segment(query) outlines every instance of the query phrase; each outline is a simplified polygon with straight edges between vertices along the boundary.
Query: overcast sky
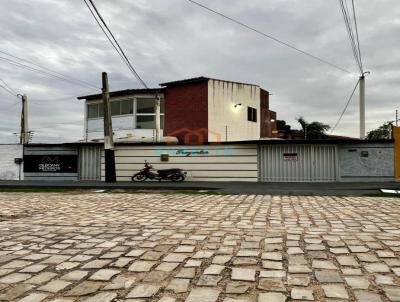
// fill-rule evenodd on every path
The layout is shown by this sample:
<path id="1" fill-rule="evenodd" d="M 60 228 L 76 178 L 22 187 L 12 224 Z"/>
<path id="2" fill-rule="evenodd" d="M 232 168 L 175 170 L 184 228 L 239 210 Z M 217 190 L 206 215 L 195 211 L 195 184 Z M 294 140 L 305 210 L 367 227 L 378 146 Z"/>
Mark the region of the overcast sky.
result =
<path id="1" fill-rule="evenodd" d="M 296 128 L 295 118 L 301 116 L 310 121 L 317 120 L 334 126 L 357 80 L 357 68 L 351 50 L 338 0 L 197 0 L 200 2 L 353 72 L 348 74 L 330 67 L 210 13 L 184 0 L 94 0 L 100 11 L 138 72 L 149 86 L 156 87 L 162 82 L 200 76 L 258 84 L 272 93 L 270 104 L 271 109 L 277 111 L 278 119 L 283 119 Z M 32 61 L 100 88 L 102 70 L 109 73 L 111 91 L 140 87 L 99 29 L 82 0 L 0 0 L 0 50 Z M 400 5 L 399 0 L 356 0 L 361 48 L 365 69 L 372 72 L 367 79 L 367 131 L 389 120 L 394 120 L 395 110 L 400 108 Z M 29 100 L 29 126 L 35 133 L 35 142 L 72 141 L 83 137 L 83 103 L 74 97 L 90 92 L 90 88 L 54 79 L 11 65 L 1 59 L 8 56 L 0 53 L 0 77 L 19 93 L 27 93 Z M 17 99 L 0 89 L 0 143 L 17 142 L 13 132 L 19 131 L 20 104 Z M 358 136 L 358 92 L 334 134 Z"/>

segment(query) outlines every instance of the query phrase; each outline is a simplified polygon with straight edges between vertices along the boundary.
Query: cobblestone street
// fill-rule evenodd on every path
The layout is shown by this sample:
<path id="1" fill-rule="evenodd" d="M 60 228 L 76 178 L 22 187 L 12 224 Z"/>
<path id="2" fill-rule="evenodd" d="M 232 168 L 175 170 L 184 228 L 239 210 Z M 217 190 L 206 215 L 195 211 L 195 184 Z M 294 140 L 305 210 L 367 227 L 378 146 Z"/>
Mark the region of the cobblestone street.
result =
<path id="1" fill-rule="evenodd" d="M 106 302 L 111 301 L 216 302 L 350 301 L 371 302 L 386 301 L 400 301 L 400 199 L 367 197 L 312 197 L 245 195 L 128 194 L 83 193 L 0 193 L 0 301 L 79 301 Z"/>

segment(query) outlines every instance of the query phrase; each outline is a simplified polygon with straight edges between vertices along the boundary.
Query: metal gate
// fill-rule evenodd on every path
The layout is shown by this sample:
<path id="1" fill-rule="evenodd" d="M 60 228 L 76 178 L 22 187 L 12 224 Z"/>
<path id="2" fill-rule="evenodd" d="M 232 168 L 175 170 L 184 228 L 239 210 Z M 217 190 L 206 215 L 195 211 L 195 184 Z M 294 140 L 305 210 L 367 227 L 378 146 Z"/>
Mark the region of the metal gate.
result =
<path id="1" fill-rule="evenodd" d="M 79 180 L 101 180 L 101 146 L 81 146 L 79 150 Z"/>
<path id="2" fill-rule="evenodd" d="M 298 145 L 288 144 L 286 145 L 259 145 L 259 180 L 265 182 L 310 182 L 314 181 L 318 182 L 329 182 L 336 181 L 336 145 Z"/>

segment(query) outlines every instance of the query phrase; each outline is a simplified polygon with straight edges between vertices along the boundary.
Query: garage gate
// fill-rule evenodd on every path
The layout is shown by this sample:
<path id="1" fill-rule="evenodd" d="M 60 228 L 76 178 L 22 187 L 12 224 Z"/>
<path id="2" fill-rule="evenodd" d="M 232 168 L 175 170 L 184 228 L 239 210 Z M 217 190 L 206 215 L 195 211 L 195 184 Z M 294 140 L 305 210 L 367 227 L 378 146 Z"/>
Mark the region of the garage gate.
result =
<path id="1" fill-rule="evenodd" d="M 295 145 L 259 145 L 259 180 L 263 182 L 332 182 L 337 180 L 337 160 L 336 145 Z"/>

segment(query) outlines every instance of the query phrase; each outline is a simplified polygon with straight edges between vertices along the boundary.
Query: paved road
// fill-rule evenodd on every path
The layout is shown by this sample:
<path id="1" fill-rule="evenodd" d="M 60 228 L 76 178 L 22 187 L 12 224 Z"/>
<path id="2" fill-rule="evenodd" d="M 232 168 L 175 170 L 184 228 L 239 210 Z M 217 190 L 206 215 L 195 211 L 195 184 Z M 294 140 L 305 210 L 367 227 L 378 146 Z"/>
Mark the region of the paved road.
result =
<path id="1" fill-rule="evenodd" d="M 186 182 L 180 183 L 151 181 L 142 183 L 123 182 L 111 183 L 106 183 L 98 181 L 4 181 L 0 181 L 0 188 L 38 188 L 42 187 L 61 188 L 85 188 L 108 189 L 143 189 L 150 190 L 154 189 L 185 190 L 213 190 L 228 194 L 253 194 L 294 195 L 311 195 L 340 196 L 348 195 L 357 196 L 364 196 L 370 194 L 379 194 L 381 188 L 400 190 L 400 182 L 380 182 L 376 183 L 366 182 L 344 182 L 322 183 L 272 183 L 250 182 Z"/>
<path id="2" fill-rule="evenodd" d="M 273 302 L 307 300 L 322 301 L 400 301 L 400 210 L 398 199 L 367 197 L 312 197 L 248 195 L 122 194 L 64 193 L 0 193 L 0 301 L 82 301 L 105 302 L 117 301 L 204 302 Z"/>

